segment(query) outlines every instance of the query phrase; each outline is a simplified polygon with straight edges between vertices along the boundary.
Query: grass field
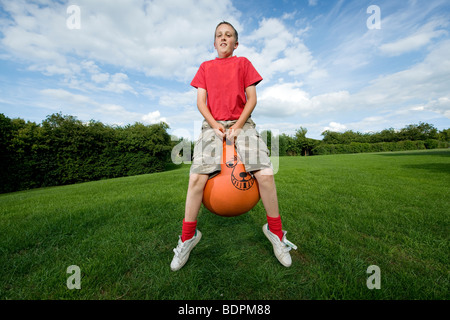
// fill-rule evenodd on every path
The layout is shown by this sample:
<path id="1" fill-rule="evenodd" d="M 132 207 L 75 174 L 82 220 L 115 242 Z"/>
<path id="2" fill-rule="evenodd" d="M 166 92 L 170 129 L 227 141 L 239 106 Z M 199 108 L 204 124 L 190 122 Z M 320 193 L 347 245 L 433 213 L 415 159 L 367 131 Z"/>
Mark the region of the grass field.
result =
<path id="1" fill-rule="evenodd" d="M 225 218 L 214 215 L 202 208 L 197 226 L 204 234 L 184 268 L 174 273 L 169 267 L 181 228 L 189 169 L 187 165 L 167 172 L 0 195 L 0 299 L 351 299 L 449 299 L 449 214 L 450 150 L 281 158 L 276 180 L 284 229 L 288 230 L 288 239 L 298 246 L 298 251 L 291 251 L 293 266 L 285 269 L 274 257 L 271 245 L 260 230 L 266 220 L 261 201 L 251 212 L 235 218 Z M 381 289 L 368 290 L 366 283 L 369 265 L 378 265 L 381 273 Z M 79 266 L 81 273 L 81 289 L 68 290 L 66 284 L 69 275 L 66 270 L 71 265 Z"/>

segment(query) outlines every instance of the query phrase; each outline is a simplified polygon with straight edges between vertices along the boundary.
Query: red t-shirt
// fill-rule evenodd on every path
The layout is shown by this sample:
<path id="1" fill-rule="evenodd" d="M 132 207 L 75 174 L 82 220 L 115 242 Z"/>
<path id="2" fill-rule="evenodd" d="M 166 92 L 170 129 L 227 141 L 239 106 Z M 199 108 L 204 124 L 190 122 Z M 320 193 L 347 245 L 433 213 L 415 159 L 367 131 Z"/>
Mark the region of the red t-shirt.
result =
<path id="1" fill-rule="evenodd" d="M 234 56 L 229 58 L 211 60 L 202 63 L 190 85 L 196 88 L 204 88 L 207 92 L 207 105 L 211 113 L 215 120 L 237 120 L 243 111 L 246 101 L 245 89 L 249 86 L 258 84 L 262 78 L 247 58 Z"/>

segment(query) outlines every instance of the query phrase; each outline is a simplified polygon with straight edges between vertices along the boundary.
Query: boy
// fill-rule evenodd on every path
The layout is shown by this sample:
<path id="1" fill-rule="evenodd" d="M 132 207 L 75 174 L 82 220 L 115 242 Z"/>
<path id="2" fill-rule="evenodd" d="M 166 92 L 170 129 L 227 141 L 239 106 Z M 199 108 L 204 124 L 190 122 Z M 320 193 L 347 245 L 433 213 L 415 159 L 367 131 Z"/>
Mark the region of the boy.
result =
<path id="1" fill-rule="evenodd" d="M 289 250 L 297 247 L 286 239 L 286 231 L 282 230 L 281 220 L 278 209 L 278 203 L 273 171 L 266 145 L 262 142 L 254 129 L 255 125 L 250 116 L 257 103 L 256 90 L 256 85 L 263 79 L 246 58 L 233 56 L 233 52 L 238 46 L 238 33 L 230 23 L 223 21 L 216 26 L 214 46 L 217 51 L 218 59 L 203 62 L 191 83 L 197 90 L 197 106 L 204 118 L 201 135 L 195 146 L 193 161 L 191 168 L 182 231 L 177 247 L 173 250 L 175 254 L 171 263 L 171 270 L 176 271 L 183 267 L 189 257 L 190 252 L 200 240 L 202 235 L 200 231 L 196 229 L 198 213 L 202 202 L 203 190 L 210 174 L 220 169 L 222 139 L 226 137 L 230 140 L 236 139 L 236 147 L 247 172 L 251 172 L 258 181 L 261 199 L 265 208 L 268 223 L 263 226 L 263 232 L 273 245 L 274 252 L 280 263 L 288 268 L 292 263 Z M 239 134 L 244 130 L 246 138 L 259 143 L 247 143 L 239 138 Z M 256 157 L 244 157 L 249 153 L 256 153 Z M 259 145 L 259 150 L 253 150 L 249 147 Z M 211 152 L 212 148 L 221 152 Z M 249 138 L 248 132 L 254 132 Z M 258 159 L 250 162 L 249 159 Z"/>

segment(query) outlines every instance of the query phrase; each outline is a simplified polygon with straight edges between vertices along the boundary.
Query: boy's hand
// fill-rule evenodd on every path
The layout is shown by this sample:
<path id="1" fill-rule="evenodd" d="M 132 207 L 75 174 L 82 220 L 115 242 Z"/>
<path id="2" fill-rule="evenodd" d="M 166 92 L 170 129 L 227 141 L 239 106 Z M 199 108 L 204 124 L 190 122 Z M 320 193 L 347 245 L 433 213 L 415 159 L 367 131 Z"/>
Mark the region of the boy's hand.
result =
<path id="1" fill-rule="evenodd" d="M 223 139 L 225 136 L 225 130 L 224 126 L 220 123 L 217 123 L 217 127 L 216 125 L 213 129 L 215 133 L 219 138 Z"/>
<path id="2" fill-rule="evenodd" d="M 238 126 L 234 125 L 227 130 L 226 135 L 226 136 L 229 140 L 234 141 L 234 140 L 240 133 L 242 129 Z"/>

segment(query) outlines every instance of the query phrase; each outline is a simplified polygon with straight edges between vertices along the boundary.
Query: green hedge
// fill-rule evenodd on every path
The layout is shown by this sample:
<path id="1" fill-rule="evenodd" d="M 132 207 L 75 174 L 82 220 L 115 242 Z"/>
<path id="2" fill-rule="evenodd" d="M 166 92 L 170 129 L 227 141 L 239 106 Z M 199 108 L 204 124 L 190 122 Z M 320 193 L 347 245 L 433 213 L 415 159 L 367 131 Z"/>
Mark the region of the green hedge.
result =
<path id="1" fill-rule="evenodd" d="M 390 151 L 395 151 L 418 150 L 425 149 L 448 148 L 450 143 L 432 139 L 429 139 L 425 141 L 408 141 L 390 142 L 368 143 L 351 142 L 350 144 L 327 144 L 323 143 L 317 146 L 312 150 L 312 154 L 317 155 L 342 154 L 349 153 L 383 152 Z"/>
<path id="2" fill-rule="evenodd" d="M 25 121 L 21 119 L 9 119 L 0 113 L 0 193 L 40 187 L 61 185 L 110 178 L 150 173 L 165 170 L 166 165 L 170 162 L 171 142 L 170 136 L 167 132 L 168 126 L 164 123 L 150 125 L 136 124 L 123 127 L 112 127 L 93 121 L 83 123 L 72 116 L 64 116 L 60 114 L 54 114 L 50 116 L 40 124 Z"/>

